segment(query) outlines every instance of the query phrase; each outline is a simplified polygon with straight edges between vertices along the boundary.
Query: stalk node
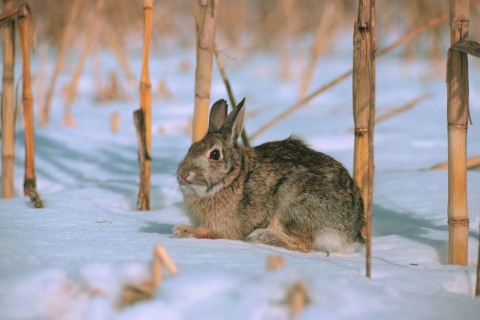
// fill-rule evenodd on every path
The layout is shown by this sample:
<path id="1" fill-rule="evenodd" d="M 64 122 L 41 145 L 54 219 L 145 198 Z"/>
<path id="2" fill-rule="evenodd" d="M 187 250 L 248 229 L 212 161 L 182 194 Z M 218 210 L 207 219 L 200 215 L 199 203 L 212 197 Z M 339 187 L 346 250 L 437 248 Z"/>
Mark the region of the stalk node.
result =
<path id="1" fill-rule="evenodd" d="M 467 131 L 468 129 L 468 125 L 466 124 L 448 123 L 448 128 L 449 130 L 458 131 Z"/>
<path id="2" fill-rule="evenodd" d="M 355 128 L 354 132 L 355 136 L 359 137 L 364 136 L 364 135 L 369 133 L 369 129 L 367 128 Z"/>
<path id="3" fill-rule="evenodd" d="M 448 225 L 451 226 L 469 226 L 469 218 L 467 217 L 451 217 L 453 218 L 448 218 Z"/>

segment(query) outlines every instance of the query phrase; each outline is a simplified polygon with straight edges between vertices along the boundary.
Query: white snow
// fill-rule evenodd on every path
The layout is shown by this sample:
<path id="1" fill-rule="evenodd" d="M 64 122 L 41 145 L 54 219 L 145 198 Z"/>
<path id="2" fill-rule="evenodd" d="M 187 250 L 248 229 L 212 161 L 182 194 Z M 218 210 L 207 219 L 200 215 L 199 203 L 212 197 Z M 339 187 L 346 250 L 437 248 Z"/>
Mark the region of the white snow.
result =
<path id="1" fill-rule="evenodd" d="M 22 127 L 17 129 L 15 180 L 15 199 L 0 199 L 0 319 L 286 319 L 290 315 L 285 303 L 288 289 L 298 281 L 306 284 L 311 300 L 300 319 L 477 319 L 480 312 L 480 299 L 473 299 L 479 230 L 480 194 L 480 170 L 468 171 L 470 226 L 468 267 L 447 265 L 448 230 L 446 222 L 447 192 L 447 172 L 423 170 L 447 158 L 445 85 L 443 76 L 433 76 L 433 65 L 419 60 L 407 67 L 398 57 L 383 57 L 377 64 L 377 108 L 379 114 L 428 92 L 433 96 L 410 110 L 378 125 L 375 134 L 375 154 L 376 168 L 374 189 L 372 279 L 364 277 L 364 251 L 350 254 L 299 253 L 269 246 L 225 240 L 173 239 L 170 231 L 175 224 L 188 224 L 175 176 L 177 165 L 189 147 L 190 137 L 188 129 L 193 109 L 193 69 L 182 73 L 178 67 L 183 59 L 194 65 L 194 55 L 181 53 L 159 56 L 152 52 L 151 72 L 153 85 L 163 78 L 175 96 L 173 101 L 153 100 L 152 211 L 142 212 L 135 210 L 138 186 L 137 142 L 131 114 L 138 105 L 137 88 L 124 89 L 132 99 L 100 105 L 94 102 L 94 73 L 90 65 L 81 81 L 79 97 L 72 108 L 78 127 L 66 129 L 60 125 L 63 103 L 58 93 L 54 100 L 51 126 L 36 129 L 36 161 L 38 189 L 45 202 L 45 209 L 35 209 L 22 194 L 24 152 Z M 351 172 L 353 151 L 351 83 L 348 79 L 258 138 L 255 144 L 296 134 L 303 137 L 312 147 L 338 158 Z M 247 97 L 246 130 L 250 133 L 296 101 L 302 60 L 297 61 L 295 78 L 281 80 L 277 57 L 260 55 L 224 61 L 237 98 Z M 178 266 L 179 275 L 166 277 L 151 300 L 120 308 L 121 291 L 125 284 L 137 284 L 149 278 L 153 246 L 162 243 Z M 480 155 L 480 113 L 478 64 L 471 63 L 471 116 L 473 123 L 469 132 L 468 155 Z M 351 56 L 324 57 L 316 73 L 313 87 L 320 86 L 351 67 Z M 266 271 L 265 260 L 268 255 L 281 255 L 286 261 L 285 267 L 275 271 Z M 228 97 L 215 70 L 211 101 Z M 121 130 L 117 135 L 109 132 L 109 116 L 114 111 L 121 113 Z M 38 60 L 34 60 L 34 71 L 40 68 Z"/>

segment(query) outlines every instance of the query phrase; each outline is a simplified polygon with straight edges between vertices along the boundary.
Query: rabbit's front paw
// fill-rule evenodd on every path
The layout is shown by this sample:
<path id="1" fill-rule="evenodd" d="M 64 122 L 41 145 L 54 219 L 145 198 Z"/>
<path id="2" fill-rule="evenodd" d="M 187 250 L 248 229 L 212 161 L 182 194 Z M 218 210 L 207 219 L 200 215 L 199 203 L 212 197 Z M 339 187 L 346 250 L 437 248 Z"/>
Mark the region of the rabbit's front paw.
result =
<path id="1" fill-rule="evenodd" d="M 176 238 L 184 238 L 193 237 L 194 235 L 194 228 L 191 227 L 186 225 L 180 225 L 173 228 L 173 236 Z"/>

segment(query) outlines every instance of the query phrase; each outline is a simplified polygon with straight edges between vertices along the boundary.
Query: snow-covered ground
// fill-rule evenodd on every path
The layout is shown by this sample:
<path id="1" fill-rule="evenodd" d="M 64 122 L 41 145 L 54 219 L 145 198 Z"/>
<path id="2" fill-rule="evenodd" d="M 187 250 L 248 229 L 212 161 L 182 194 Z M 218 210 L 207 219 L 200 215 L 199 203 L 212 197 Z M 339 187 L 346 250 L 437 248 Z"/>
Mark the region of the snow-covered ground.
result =
<path id="1" fill-rule="evenodd" d="M 0 200 L 0 319 L 286 319 L 290 313 L 285 303 L 288 289 L 295 283 L 304 282 L 310 295 L 310 303 L 299 317 L 303 319 L 477 319 L 480 312 L 480 299 L 473 299 L 479 230 L 480 197 L 480 171 L 468 171 L 468 182 L 470 218 L 469 258 L 467 267 L 447 265 L 447 172 L 423 170 L 447 158 L 445 76 L 435 76 L 432 64 L 425 62 L 407 63 L 394 57 L 380 58 L 377 67 L 377 114 L 382 114 L 423 94 L 432 95 L 413 109 L 379 124 L 375 132 L 375 166 L 372 279 L 364 277 L 364 252 L 349 254 L 297 253 L 273 247 L 229 240 L 173 239 L 170 231 L 174 225 L 189 222 L 182 212 L 182 202 L 175 178 L 176 166 L 188 149 L 191 137 L 187 130 L 193 109 L 193 77 L 195 53 L 191 53 L 158 54 L 152 51 L 151 74 L 154 91 L 159 80 L 165 80 L 175 99 L 169 101 L 155 98 L 153 108 L 152 211 L 142 212 L 135 210 L 138 184 L 137 142 L 131 114 L 138 106 L 137 88 L 125 89 L 131 100 L 101 104 L 94 102 L 96 65 L 92 63 L 81 80 L 78 98 L 73 108 L 77 128 L 65 128 L 60 125 L 63 103 L 59 93 L 55 96 L 50 127 L 36 129 L 36 161 L 38 189 L 45 203 L 45 209 L 35 209 L 22 194 L 23 172 L 23 128 L 17 129 L 15 180 L 16 198 Z M 311 146 L 340 160 L 351 172 L 353 151 L 351 81 L 347 80 L 314 100 L 307 106 L 259 137 L 254 144 L 295 134 L 303 137 Z M 272 55 L 236 56 L 234 51 L 223 58 L 237 98 L 247 97 L 246 130 L 251 133 L 298 99 L 298 79 L 303 65 L 302 58 L 294 65 L 292 78 L 284 81 L 279 75 L 279 60 Z M 126 307 L 120 307 L 120 295 L 125 284 L 140 283 L 149 277 L 153 246 L 162 243 L 178 266 L 180 274 L 164 279 L 152 299 Z M 471 62 L 471 116 L 473 123 L 469 132 L 468 155 L 480 155 L 480 120 L 479 65 Z M 319 64 L 313 87 L 320 86 L 351 67 L 351 56 L 323 57 Z M 268 255 L 279 255 L 285 258 L 285 267 L 275 271 L 266 271 L 265 260 Z M 212 86 L 212 101 L 228 97 L 216 70 Z M 110 132 L 109 119 L 112 112 L 120 113 L 121 129 L 117 135 Z M 35 59 L 34 72 L 54 65 L 41 66 Z M 140 61 L 136 58 L 132 63 L 138 75 Z M 113 58 L 107 53 L 101 57 L 106 63 Z M 67 68 L 61 80 L 67 80 L 71 71 Z"/>

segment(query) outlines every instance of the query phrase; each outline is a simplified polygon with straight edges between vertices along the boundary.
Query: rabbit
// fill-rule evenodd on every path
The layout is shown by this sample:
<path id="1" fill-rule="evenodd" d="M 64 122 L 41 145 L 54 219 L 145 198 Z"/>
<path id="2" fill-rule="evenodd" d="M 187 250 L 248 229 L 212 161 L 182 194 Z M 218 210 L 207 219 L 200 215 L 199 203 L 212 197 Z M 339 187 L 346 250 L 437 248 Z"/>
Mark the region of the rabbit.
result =
<path id="1" fill-rule="evenodd" d="M 302 140 L 293 136 L 281 141 L 268 142 L 252 148 L 236 147 L 236 142 L 242 130 L 245 110 L 243 99 L 227 117 L 227 104 L 225 100 L 216 101 L 210 109 L 208 131 L 202 140 L 192 144 L 177 170 L 177 179 L 183 196 L 186 212 L 193 226 L 181 225 L 174 227 L 173 236 L 177 238 L 193 237 L 207 239 L 234 239 L 275 246 L 301 252 L 322 251 L 327 253 L 334 252 L 353 252 L 358 250 L 364 242 L 361 232 L 364 221 L 364 206 L 361 193 L 346 169 L 338 161 L 327 155 L 310 149 Z"/>

